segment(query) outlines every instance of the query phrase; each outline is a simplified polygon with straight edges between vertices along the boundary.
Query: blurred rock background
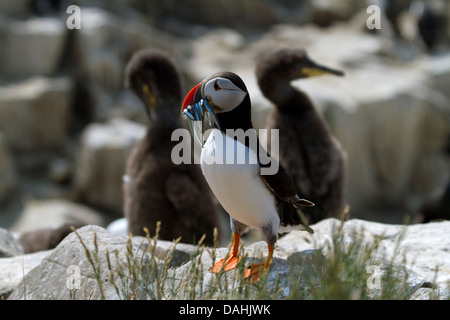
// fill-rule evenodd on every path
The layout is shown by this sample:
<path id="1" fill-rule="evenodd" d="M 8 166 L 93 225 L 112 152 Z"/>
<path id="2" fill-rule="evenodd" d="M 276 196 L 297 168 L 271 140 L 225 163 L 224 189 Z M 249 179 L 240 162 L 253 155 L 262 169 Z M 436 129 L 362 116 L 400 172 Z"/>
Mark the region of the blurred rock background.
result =
<path id="1" fill-rule="evenodd" d="M 158 47 L 171 53 L 182 68 L 186 91 L 206 76 L 220 70 L 229 70 L 241 74 L 252 96 L 254 125 L 262 129 L 271 106 L 258 89 L 254 74 L 255 59 L 267 50 L 284 47 L 305 47 L 316 62 L 346 71 L 345 78 L 324 77 L 294 82 L 311 96 L 348 154 L 348 201 L 350 205 L 350 217 L 390 223 L 401 223 L 406 215 L 420 222 L 422 203 L 442 192 L 450 177 L 449 155 L 444 152 L 450 133 L 450 23 L 450 4 L 444 0 L 427 1 L 303 0 L 176 0 L 163 1 L 113 0 L 70 1 L 44 0 L 1 0 L 0 9 L 0 227 L 20 233 L 42 227 L 55 227 L 67 222 L 105 225 L 122 216 L 122 177 L 128 153 L 144 133 L 147 120 L 140 102 L 122 86 L 125 63 L 134 51 L 147 47 Z M 371 14 L 365 11 L 371 3 L 381 7 L 381 30 L 369 30 L 366 23 Z M 72 14 L 65 11 L 72 3 L 80 7 L 81 28 L 70 30 L 65 23 Z"/>

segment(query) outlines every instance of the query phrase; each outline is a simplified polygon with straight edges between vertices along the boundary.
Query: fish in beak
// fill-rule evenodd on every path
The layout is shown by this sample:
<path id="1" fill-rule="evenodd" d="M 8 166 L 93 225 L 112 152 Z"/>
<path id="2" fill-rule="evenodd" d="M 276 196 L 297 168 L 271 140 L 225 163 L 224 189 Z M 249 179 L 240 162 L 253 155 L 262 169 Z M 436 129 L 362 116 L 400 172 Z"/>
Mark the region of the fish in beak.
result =
<path id="1" fill-rule="evenodd" d="M 181 111 L 183 115 L 187 116 L 189 120 L 189 124 L 191 131 L 200 143 L 203 146 L 203 135 L 205 128 L 204 124 L 204 120 L 208 120 L 208 123 L 211 127 L 215 125 L 220 129 L 220 125 L 217 116 L 212 107 L 212 101 L 207 98 L 203 98 L 202 89 L 203 91 L 204 82 L 201 82 L 191 89 L 185 98 L 182 107 Z"/>

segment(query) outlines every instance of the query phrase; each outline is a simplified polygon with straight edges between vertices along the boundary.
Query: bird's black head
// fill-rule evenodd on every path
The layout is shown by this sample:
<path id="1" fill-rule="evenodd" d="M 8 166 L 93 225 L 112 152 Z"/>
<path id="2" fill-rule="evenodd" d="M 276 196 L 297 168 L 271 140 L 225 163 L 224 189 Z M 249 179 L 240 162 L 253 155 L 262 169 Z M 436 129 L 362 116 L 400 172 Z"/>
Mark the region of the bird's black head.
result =
<path id="1" fill-rule="evenodd" d="M 296 49 L 286 48 L 270 52 L 260 58 L 257 64 L 256 72 L 258 80 L 259 81 L 268 76 L 269 74 L 275 76 L 279 79 L 292 80 L 296 79 L 313 77 L 328 74 L 340 76 L 345 75 L 342 71 L 334 69 L 318 64 L 308 57 L 307 52 L 303 49 Z"/>
<path id="2" fill-rule="evenodd" d="M 227 129 L 238 128 L 247 129 L 251 124 L 251 104 L 249 94 L 245 84 L 241 78 L 236 74 L 232 72 L 221 71 L 211 75 L 193 88 L 188 94 L 185 99 L 182 107 L 182 111 L 188 106 L 193 105 L 202 99 L 206 100 L 216 114 L 220 121 L 220 125 L 223 130 Z"/>
<path id="3" fill-rule="evenodd" d="M 178 104 L 182 98 L 182 90 L 181 77 L 174 61 L 170 58 L 168 54 L 158 49 L 144 49 L 134 53 L 127 64 L 125 71 L 125 87 L 129 89 L 137 95 L 144 103 L 149 113 L 153 113 L 158 107 L 168 104 Z"/>
<path id="4" fill-rule="evenodd" d="M 228 112 L 234 109 L 240 105 L 248 94 L 247 89 L 242 79 L 234 73 L 221 71 L 209 76 L 191 90 L 186 97 L 183 104 L 182 111 L 189 105 L 192 105 L 202 99 L 207 100 L 211 105 L 216 113 Z"/>

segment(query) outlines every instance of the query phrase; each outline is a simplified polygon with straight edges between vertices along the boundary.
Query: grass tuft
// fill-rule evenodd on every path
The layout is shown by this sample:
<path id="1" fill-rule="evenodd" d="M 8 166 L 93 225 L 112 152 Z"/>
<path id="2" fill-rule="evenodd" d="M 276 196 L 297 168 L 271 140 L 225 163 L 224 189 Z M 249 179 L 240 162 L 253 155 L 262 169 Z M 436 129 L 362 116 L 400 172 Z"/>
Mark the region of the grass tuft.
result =
<path id="1" fill-rule="evenodd" d="M 410 299 L 418 287 L 413 284 L 414 276 L 404 263 L 398 264 L 398 257 L 403 257 L 403 263 L 406 258 L 405 252 L 401 252 L 400 245 L 404 237 L 404 232 L 397 236 L 397 240 L 392 256 L 387 256 L 380 244 L 382 237 L 376 238 L 369 242 L 364 237 L 364 230 L 356 231 L 350 235 L 343 232 L 344 221 L 334 229 L 328 242 L 317 249 L 292 254 L 287 260 L 290 264 L 287 272 L 261 272 L 257 283 L 252 283 L 244 279 L 245 268 L 251 260 L 242 244 L 240 250 L 242 257 L 236 269 L 228 272 L 213 273 L 209 272 L 210 263 L 206 263 L 208 257 L 214 263 L 217 258 L 217 229 L 214 233 L 214 244 L 212 248 L 208 248 L 203 244 L 204 236 L 197 243 L 189 261 L 181 266 L 175 267 L 170 265 L 180 239 L 175 240 L 168 251 L 161 253 L 157 248 L 157 241 L 161 224 L 157 224 L 156 233 L 152 238 L 146 230 L 146 238 L 136 247 L 130 236 L 127 240 L 124 259 L 116 249 L 113 253 L 106 250 L 106 264 L 101 265 L 96 235 L 94 237 L 94 250 L 90 251 L 77 232 L 77 235 L 85 250 L 86 256 L 93 270 L 101 299 L 105 299 L 103 283 L 101 279 L 101 269 L 106 268 L 109 275 L 109 282 L 119 299 L 132 300 L 159 299 L 188 299 L 192 300 L 229 299 L 253 299 L 338 300 L 356 299 L 361 300 L 401 300 Z M 438 290 L 433 290 L 430 298 L 436 299 L 441 297 Z M 433 282 L 430 287 L 437 288 Z"/>

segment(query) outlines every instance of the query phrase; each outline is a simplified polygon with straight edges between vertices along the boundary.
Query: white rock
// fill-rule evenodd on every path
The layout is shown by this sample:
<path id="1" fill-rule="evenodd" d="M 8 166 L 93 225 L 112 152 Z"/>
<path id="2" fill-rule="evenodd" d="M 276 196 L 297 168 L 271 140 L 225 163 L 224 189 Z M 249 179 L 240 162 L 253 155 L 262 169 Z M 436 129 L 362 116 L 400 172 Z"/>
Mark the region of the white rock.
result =
<path id="1" fill-rule="evenodd" d="M 25 276 L 34 268 L 40 264 L 44 258 L 50 254 L 51 250 L 46 251 L 42 251 L 35 253 L 24 255 L 20 255 L 8 258 L 0 258 L 0 268 L 1 272 L 0 283 L 0 299 L 6 299 L 19 284 L 23 278 Z"/>
<path id="2" fill-rule="evenodd" d="M 344 242 L 350 244 L 355 241 L 372 244 L 375 240 L 379 241 L 377 261 L 394 261 L 394 268 L 399 268 L 397 277 L 404 277 L 403 267 L 407 269 L 409 276 L 406 280 L 413 299 L 421 298 L 428 299 L 419 288 L 425 288 L 433 284 L 436 279 L 437 290 L 444 293 L 449 284 L 450 272 L 449 234 L 450 222 L 445 222 L 406 226 L 400 225 L 389 225 L 359 220 L 350 220 L 345 222 L 342 229 Z M 87 295 L 92 294 L 92 299 L 98 299 L 100 295 L 92 267 L 86 256 L 86 252 L 76 235 L 72 233 L 63 240 L 41 264 L 26 275 L 24 282 L 28 286 L 25 293 L 21 282 L 9 299 L 66 299 L 74 297 L 67 286 L 69 276 L 68 267 L 79 267 L 79 276 L 86 280 L 75 294 L 75 299 L 86 299 Z M 311 226 L 315 231 L 314 236 L 300 231 L 294 231 L 279 240 L 275 249 L 273 263 L 269 272 L 267 286 L 277 282 L 288 286 L 289 281 L 301 282 L 301 276 L 313 271 L 320 259 L 331 257 L 325 250 L 321 256 L 317 249 L 326 249 L 341 223 L 335 219 L 328 219 Z M 105 299 L 120 299 L 109 280 L 110 274 L 106 259 L 106 253 L 118 252 L 117 258 L 110 259 L 114 271 L 121 262 L 125 264 L 123 270 L 127 270 L 125 255 L 127 251 L 127 237 L 113 234 L 100 227 L 87 226 L 77 230 L 85 245 L 92 254 L 97 250 L 98 254 L 95 263 L 100 265 L 100 276 L 103 286 L 103 291 Z M 178 244 L 175 248 L 174 255 L 168 277 L 175 280 L 178 290 L 187 294 L 185 298 L 189 298 L 190 290 L 184 290 L 192 267 L 192 255 L 198 250 L 192 244 Z M 200 286 L 196 286 L 194 290 L 207 290 L 215 276 L 209 272 L 213 258 L 209 249 L 205 248 L 199 256 L 199 266 L 203 270 L 196 275 L 204 275 Z M 263 260 L 267 255 L 267 246 L 265 242 L 258 242 L 243 247 L 249 263 Z M 146 250 L 148 242 L 145 237 L 132 237 L 132 252 L 139 261 L 148 261 L 142 250 Z M 158 264 L 173 247 L 173 243 L 159 240 L 155 246 Z M 215 261 L 225 256 L 229 252 L 229 248 L 217 248 Z M 229 280 L 228 285 L 233 285 L 233 272 L 228 272 L 223 275 Z M 276 293 L 279 298 L 290 296 L 287 289 Z M 405 251 L 406 257 L 404 261 L 402 253 L 392 258 L 392 253 Z M 440 266 L 438 275 L 435 279 L 434 268 L 436 264 Z M 396 246 L 399 240 L 400 244 L 397 252 Z M 387 266 L 379 265 L 382 270 Z M 94 238 L 98 243 L 94 246 Z"/>
<path id="3" fill-rule="evenodd" d="M 146 131 L 146 126 L 123 119 L 114 119 L 105 124 L 97 123 L 90 124 L 82 134 L 80 151 L 77 163 L 77 172 L 76 185 L 81 197 L 90 203 L 101 206 L 118 213 L 122 212 L 122 177 L 125 172 L 125 167 L 126 161 L 132 149 L 135 145 L 144 135 Z"/>
<path id="4" fill-rule="evenodd" d="M 28 300 L 39 299 L 99 299 L 100 295 L 90 262 L 86 258 L 86 252 L 79 239 L 75 233 L 71 233 L 43 260 L 41 264 L 29 272 L 25 277 L 25 281 L 20 283 L 17 288 L 11 295 L 9 299 L 13 300 L 18 299 L 24 299 Z M 105 299 L 118 299 L 119 297 L 113 287 L 108 280 L 110 277 L 110 273 L 106 264 L 106 248 L 109 252 L 113 269 L 117 269 L 119 263 L 126 263 L 125 260 L 127 237 L 118 236 L 107 232 L 105 229 L 94 226 L 87 226 L 77 230 L 85 246 L 93 253 L 95 249 L 94 240 L 94 233 L 97 240 L 98 256 L 98 262 L 102 265 L 100 277 L 104 283 L 103 290 Z M 71 270 L 78 270 L 80 278 L 80 284 L 82 286 L 75 291 L 68 285 L 70 276 L 76 276 Z M 142 250 L 145 246 L 138 249 L 143 239 L 138 239 L 133 242 L 133 252 L 138 256 L 142 256 Z M 116 259 L 115 250 L 117 250 L 119 259 Z M 22 287 L 24 282 L 26 285 L 26 290 Z M 40 286 L 46 282 L 46 288 Z"/>
<path id="5" fill-rule="evenodd" d="M 425 57 L 418 62 L 418 67 L 426 73 L 430 77 L 429 82 L 429 86 L 435 89 L 444 95 L 448 99 L 450 99 L 450 92 L 446 84 L 450 81 L 450 54 L 443 54 L 441 55 L 429 56 Z"/>
<path id="6" fill-rule="evenodd" d="M 56 71 L 65 45 L 65 41 L 67 34 L 67 29 L 64 20 L 53 17 L 46 17 L 42 18 L 32 18 L 25 21 L 12 21 L 8 26 L 6 39 L 3 48 L 3 75 L 8 75 L 16 77 L 25 77 L 35 75 L 49 75 Z"/>
<path id="7" fill-rule="evenodd" d="M 18 150 L 34 150 L 38 148 L 47 148 L 60 147 L 65 143 L 67 138 L 71 98 L 72 82 L 66 78 L 53 78 L 33 77 L 22 82 L 9 85 L 4 87 L 0 87 L 0 127 L 12 148 Z"/>
<path id="8" fill-rule="evenodd" d="M 442 289 L 448 288 L 450 284 L 450 239 L 447 235 L 450 231 L 450 221 L 405 226 L 401 225 L 395 225 L 372 222 L 356 219 L 345 221 L 343 226 L 344 236 L 344 241 L 352 242 L 358 239 L 370 244 L 379 241 L 380 250 L 379 254 L 384 256 L 384 258 L 405 266 L 419 276 L 432 283 L 436 280 L 436 284 Z M 331 243 L 333 232 L 337 231 L 342 223 L 336 219 L 327 219 L 311 226 L 315 232 L 313 236 L 301 231 L 294 231 L 281 238 L 276 244 L 288 252 L 322 248 Z M 397 253 L 405 253 L 405 257 L 403 254 L 394 255 L 397 242 L 399 245 Z M 436 279 L 436 271 L 438 271 Z"/>
<path id="9" fill-rule="evenodd" d="M 19 234 L 2 228 L 0 228 L 0 258 L 9 257 L 20 255 L 24 253 L 24 250 L 18 240 L 19 236 Z"/>
<path id="10" fill-rule="evenodd" d="M 415 292 L 411 298 L 411 300 L 430 300 L 432 297 L 433 299 L 433 294 L 435 294 L 432 288 L 420 288 Z"/>
<path id="11" fill-rule="evenodd" d="M 95 83 L 100 84 L 105 90 L 118 90 L 123 89 L 123 72 L 126 61 L 129 57 L 130 53 L 141 48 L 150 47 L 157 47 L 172 53 L 176 56 L 180 54 L 177 43 L 179 43 L 174 37 L 164 31 L 155 29 L 148 24 L 130 19 L 124 19 L 120 16 L 100 8 L 88 7 L 80 7 L 82 14 L 81 27 L 77 32 L 78 35 L 76 44 L 79 53 L 80 65 L 81 70 Z"/>
<path id="12" fill-rule="evenodd" d="M 95 82 L 100 84 L 108 90 L 120 90 L 123 86 L 123 67 L 122 63 L 120 59 L 115 52 L 110 50 L 104 49 L 100 49 L 96 50 L 92 50 L 86 58 L 85 65 L 87 76 Z"/>
<path id="13" fill-rule="evenodd" d="M 25 203 L 25 207 L 23 211 L 10 229 L 17 232 L 25 232 L 45 228 L 56 228 L 61 226 L 66 223 L 71 223 L 85 225 L 89 224 L 98 225 L 106 225 L 104 218 L 97 212 L 91 209 L 86 206 L 65 200 L 30 200 Z"/>
<path id="14" fill-rule="evenodd" d="M 114 234 L 123 236 L 127 236 L 129 235 L 128 228 L 128 222 L 126 218 L 122 218 L 115 220 L 109 224 L 106 228 L 106 230 Z"/>

